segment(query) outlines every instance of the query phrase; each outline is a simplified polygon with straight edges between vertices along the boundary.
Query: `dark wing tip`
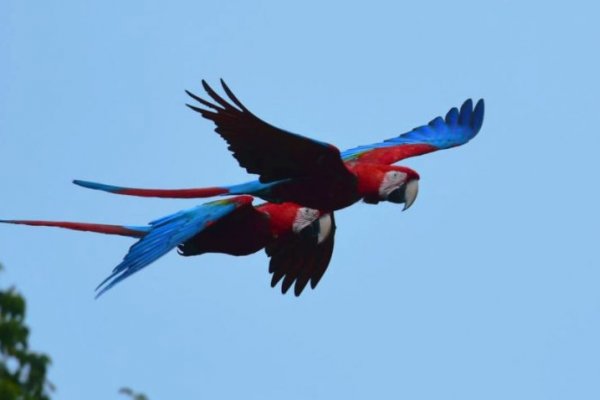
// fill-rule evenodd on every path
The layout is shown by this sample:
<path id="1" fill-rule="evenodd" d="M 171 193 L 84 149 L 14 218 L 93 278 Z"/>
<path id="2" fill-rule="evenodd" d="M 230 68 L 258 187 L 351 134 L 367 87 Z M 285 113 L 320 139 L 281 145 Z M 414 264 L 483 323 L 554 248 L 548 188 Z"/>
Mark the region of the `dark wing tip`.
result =
<path id="1" fill-rule="evenodd" d="M 460 109 L 459 116 L 459 125 L 468 126 L 470 125 L 471 118 L 473 110 L 473 104 L 472 99 L 467 99 L 462 105 Z"/>
<path id="2" fill-rule="evenodd" d="M 202 85 L 204 89 L 211 98 L 225 109 L 225 110 L 230 111 L 235 111 L 239 112 L 240 111 L 236 109 L 222 97 L 211 87 L 208 84 L 205 80 L 202 80 Z"/>
<path id="3" fill-rule="evenodd" d="M 199 113 L 203 114 L 203 113 L 207 111 L 200 108 L 186 103 L 185 105 L 192 110 Z"/>
<path id="4" fill-rule="evenodd" d="M 203 80 L 202 78 L 201 83 L 201 84 L 206 91 L 207 91 L 211 88 L 210 87 L 204 78 Z"/>
<path id="5" fill-rule="evenodd" d="M 476 104 L 473 114 L 471 122 L 471 126 L 475 133 L 479 132 L 482 126 L 484 118 L 484 110 L 485 108 L 484 99 L 480 99 Z"/>
<path id="6" fill-rule="evenodd" d="M 201 99 L 201 98 L 190 91 L 186 89 L 185 92 L 187 95 L 197 101 L 200 101 Z"/>
<path id="7" fill-rule="evenodd" d="M 473 102 L 471 98 L 465 100 L 461 106 L 461 110 L 460 108 L 461 113 L 465 112 L 467 109 L 472 110 L 473 106 Z"/>
<path id="8" fill-rule="evenodd" d="M 308 283 L 311 277 L 307 276 L 303 279 L 298 279 L 294 287 L 294 296 L 299 297 Z"/>
<path id="9" fill-rule="evenodd" d="M 250 113 L 249 112 L 249 111 L 234 94 L 222 78 L 220 80 L 221 86 L 222 84 L 223 89 L 227 95 L 231 100 L 236 105 L 244 112 Z"/>
<path id="10" fill-rule="evenodd" d="M 445 117 L 445 121 L 447 125 L 453 126 L 457 124 L 458 122 L 459 116 L 459 112 L 457 108 L 453 106 L 448 112 Z"/>
<path id="11" fill-rule="evenodd" d="M 310 283 L 311 289 L 313 289 L 314 290 L 320 281 L 323 276 L 325 271 L 323 271 L 318 274 L 314 275 L 316 276 L 311 277 Z"/>
<path id="12" fill-rule="evenodd" d="M 279 271 L 275 271 L 272 276 L 271 283 L 271 287 L 274 288 L 284 276 L 284 274 L 283 273 Z"/>
<path id="13" fill-rule="evenodd" d="M 294 275 L 288 273 L 285 277 L 283 282 L 281 286 L 281 290 L 282 294 L 286 294 L 290 287 L 291 287 L 295 280 L 295 276 L 292 276 Z"/>
<path id="14" fill-rule="evenodd" d="M 218 112 L 223 111 L 224 111 L 224 108 L 221 108 L 216 105 L 212 103 L 211 103 L 187 90 L 184 91 L 192 98 L 201 104 Z"/>

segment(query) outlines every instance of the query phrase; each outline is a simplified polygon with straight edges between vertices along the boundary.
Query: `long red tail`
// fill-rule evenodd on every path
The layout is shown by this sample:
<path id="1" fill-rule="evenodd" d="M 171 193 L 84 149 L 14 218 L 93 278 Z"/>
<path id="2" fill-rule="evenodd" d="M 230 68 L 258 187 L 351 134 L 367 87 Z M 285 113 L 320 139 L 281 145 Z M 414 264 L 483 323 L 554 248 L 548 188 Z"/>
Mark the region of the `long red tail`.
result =
<path id="1" fill-rule="evenodd" d="M 146 235 L 150 228 L 146 227 L 99 224 L 62 221 L 23 220 L 0 220 L 0 223 L 18 224 L 23 225 L 35 226 L 58 227 L 73 230 L 93 232 L 114 235 L 118 235 L 130 237 L 140 238 Z"/>
<path id="2" fill-rule="evenodd" d="M 203 198 L 217 196 L 229 193 L 229 189 L 222 187 L 212 187 L 192 189 L 150 189 L 123 187 L 81 180 L 74 180 L 73 183 L 79 186 L 91 189 L 103 191 L 116 194 L 143 197 L 174 198 Z"/>

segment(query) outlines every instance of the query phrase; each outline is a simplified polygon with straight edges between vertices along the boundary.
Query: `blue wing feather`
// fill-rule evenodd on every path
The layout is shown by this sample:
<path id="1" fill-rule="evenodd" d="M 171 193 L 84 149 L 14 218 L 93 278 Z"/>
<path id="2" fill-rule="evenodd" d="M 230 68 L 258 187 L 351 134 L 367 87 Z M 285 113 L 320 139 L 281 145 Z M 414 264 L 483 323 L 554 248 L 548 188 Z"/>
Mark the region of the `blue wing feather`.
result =
<path id="1" fill-rule="evenodd" d="M 190 239 L 212 223 L 226 216 L 241 206 L 251 202 L 251 196 L 239 196 L 230 199 L 214 201 L 172 214 L 154 221 L 150 222 L 150 231 L 141 239 L 132 246 L 122 261 L 113 271 L 97 288 L 96 298 L 123 280 L 152 263 L 182 243 Z"/>
<path id="2" fill-rule="evenodd" d="M 449 148 L 465 144 L 475 136 L 481 128 L 484 116 L 484 99 L 479 100 L 473 110 L 473 101 L 469 99 L 464 102 L 459 111 L 456 107 L 449 110 L 445 118 L 437 117 L 426 125 L 421 126 L 399 136 L 375 144 L 359 146 L 342 152 L 342 157 L 344 161 L 358 160 L 375 150 L 388 149 L 409 145 L 422 145 L 431 146 L 430 150 L 426 152 Z M 401 153 L 391 162 L 396 162 L 408 157 L 425 153 L 423 152 Z"/>

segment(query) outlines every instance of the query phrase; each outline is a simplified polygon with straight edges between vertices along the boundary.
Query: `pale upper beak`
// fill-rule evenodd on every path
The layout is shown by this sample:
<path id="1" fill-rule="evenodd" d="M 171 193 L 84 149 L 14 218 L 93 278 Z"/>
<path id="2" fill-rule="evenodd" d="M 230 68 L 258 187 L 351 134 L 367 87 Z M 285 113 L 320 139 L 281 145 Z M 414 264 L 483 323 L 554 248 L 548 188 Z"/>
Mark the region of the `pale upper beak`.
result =
<path id="1" fill-rule="evenodd" d="M 415 179 L 410 181 L 406 184 L 404 198 L 404 206 L 403 211 L 407 210 L 414 202 L 416 200 L 418 193 L 418 181 L 419 180 Z"/>

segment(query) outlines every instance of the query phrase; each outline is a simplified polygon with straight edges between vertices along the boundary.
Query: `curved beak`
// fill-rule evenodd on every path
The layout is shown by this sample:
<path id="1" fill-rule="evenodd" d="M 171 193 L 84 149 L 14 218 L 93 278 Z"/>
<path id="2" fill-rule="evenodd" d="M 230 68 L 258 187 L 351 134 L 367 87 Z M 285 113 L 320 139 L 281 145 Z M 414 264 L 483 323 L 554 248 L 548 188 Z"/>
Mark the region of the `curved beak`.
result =
<path id="1" fill-rule="evenodd" d="M 415 179 L 410 181 L 406 184 L 404 198 L 404 206 L 403 211 L 407 210 L 413 204 L 417 197 L 418 193 L 418 181 L 419 180 Z"/>
<path id="2" fill-rule="evenodd" d="M 386 200 L 395 203 L 400 204 L 404 203 L 403 211 L 408 209 L 412 205 L 416 199 L 418 192 L 418 179 L 414 179 L 402 185 L 398 188 L 391 192 L 388 196 Z"/>

